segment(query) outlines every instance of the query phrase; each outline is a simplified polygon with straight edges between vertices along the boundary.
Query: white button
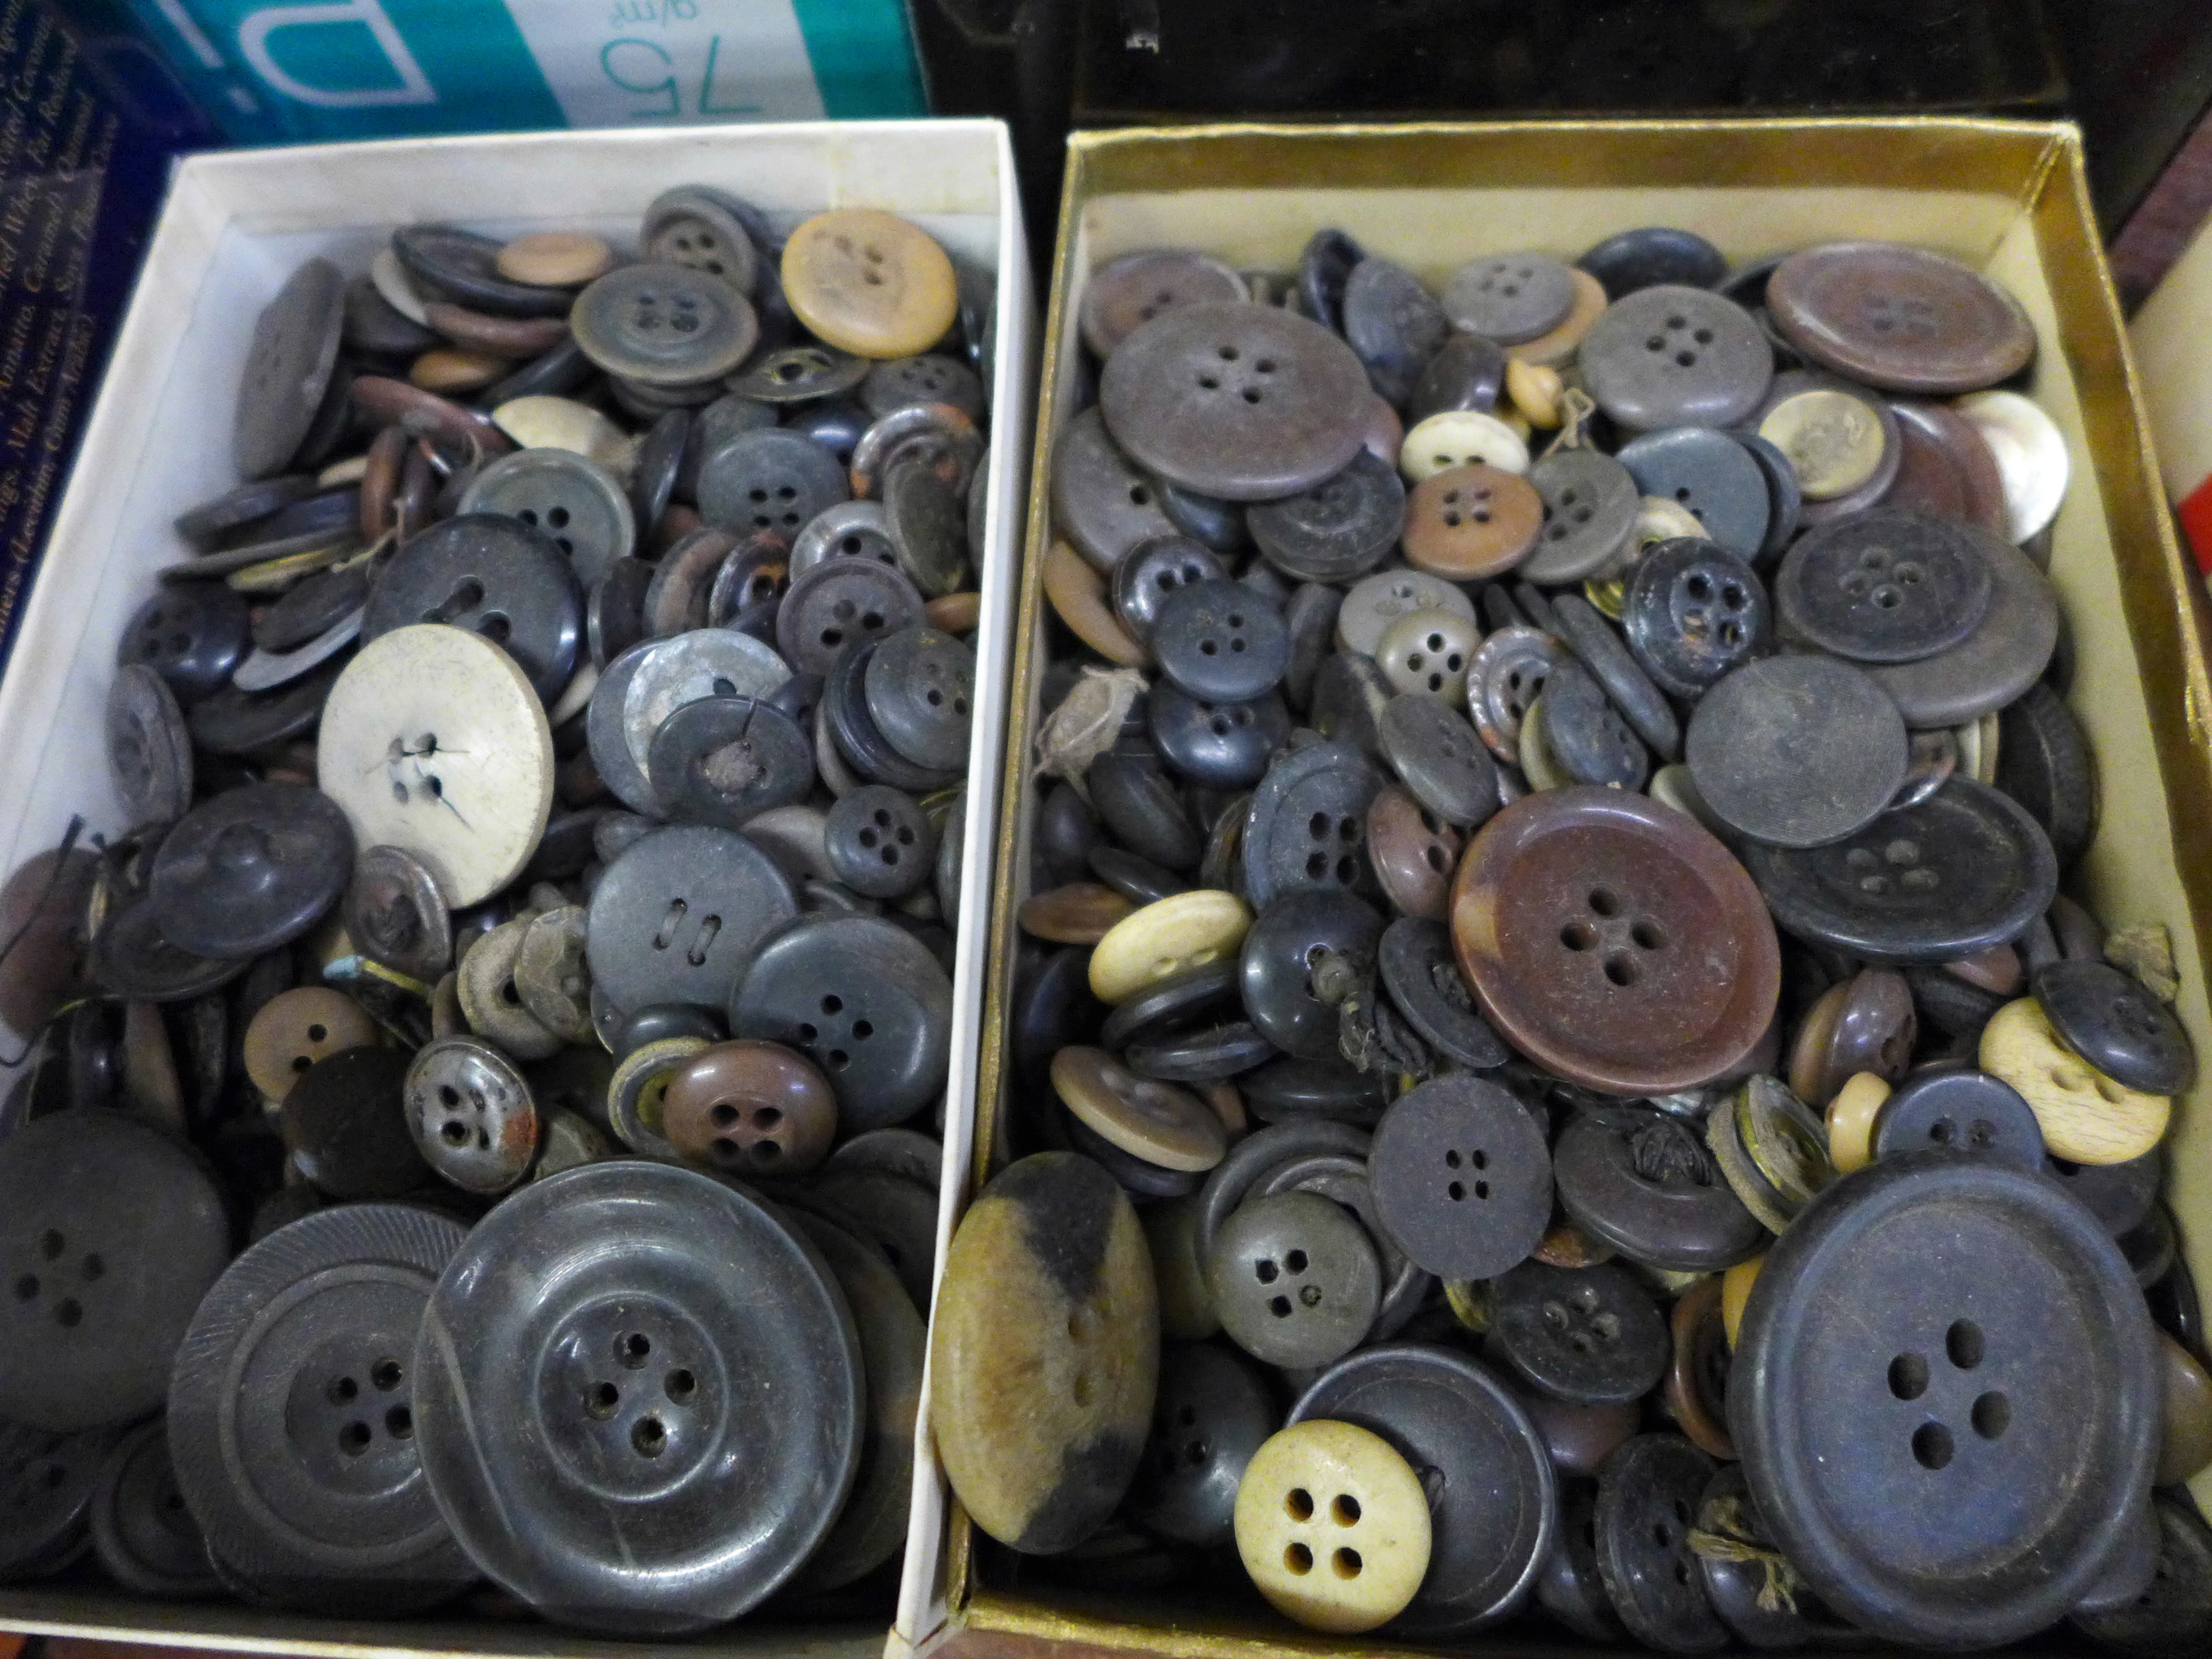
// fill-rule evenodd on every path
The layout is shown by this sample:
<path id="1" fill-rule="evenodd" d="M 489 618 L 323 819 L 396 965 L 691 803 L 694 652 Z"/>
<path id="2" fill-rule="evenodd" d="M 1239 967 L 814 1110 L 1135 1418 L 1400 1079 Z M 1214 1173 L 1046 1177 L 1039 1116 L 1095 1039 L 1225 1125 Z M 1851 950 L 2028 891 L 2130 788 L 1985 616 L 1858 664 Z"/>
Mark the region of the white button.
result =
<path id="1" fill-rule="evenodd" d="M 2070 461 L 2064 438 L 2051 418 L 2037 404 L 2014 392 L 1987 391 L 1960 398 L 1954 405 L 1979 431 L 1996 463 L 2006 502 L 2009 536 L 2015 544 L 2025 542 L 2045 527 L 2056 515 L 2069 483 Z"/>
<path id="2" fill-rule="evenodd" d="M 1399 456 L 1400 471 L 1415 483 L 1451 468 L 1479 462 L 1516 475 L 1525 474 L 1530 463 L 1527 443 L 1521 435 L 1498 416 L 1479 411 L 1460 410 L 1437 413 L 1417 423 L 1406 434 Z"/>

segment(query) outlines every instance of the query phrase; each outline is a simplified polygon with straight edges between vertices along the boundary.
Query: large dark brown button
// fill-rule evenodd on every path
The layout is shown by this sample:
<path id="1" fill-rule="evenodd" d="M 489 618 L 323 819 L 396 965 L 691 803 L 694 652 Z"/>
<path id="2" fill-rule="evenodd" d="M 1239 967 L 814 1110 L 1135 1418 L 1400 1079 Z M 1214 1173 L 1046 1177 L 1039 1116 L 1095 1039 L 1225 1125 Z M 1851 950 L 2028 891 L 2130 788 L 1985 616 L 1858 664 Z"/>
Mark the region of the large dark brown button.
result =
<path id="1" fill-rule="evenodd" d="M 1794 253 L 1776 268 L 1765 286 L 1766 307 L 1778 330 L 1807 357 L 1850 378 L 1885 389 L 1936 396 L 1970 392 L 2007 379 L 2028 364 L 2035 348 L 2034 329 L 2019 302 L 2001 286 L 1961 263 L 1929 249 L 1890 241 L 1826 243 Z"/>
<path id="2" fill-rule="evenodd" d="M 669 1081 L 661 1104 L 662 1133 L 681 1153 L 719 1170 L 757 1176 L 793 1176 L 805 1174 L 824 1158 L 836 1134 L 837 1114 L 835 1092 L 820 1071 L 805 1057 L 775 1042 L 740 1040 L 714 1044 L 694 1057 Z"/>
<path id="3" fill-rule="evenodd" d="M 1457 957 L 1490 1021 L 1521 1051 L 1575 1082 L 1614 1092 L 1644 1095 L 1691 1087 L 1726 1073 L 1747 1056 L 1766 1031 L 1780 991 L 1779 950 L 1759 892 L 1720 843 L 1686 817 L 1645 799 L 1602 788 L 1567 787 L 1535 793 L 1498 812 L 1475 838 L 1455 881 L 1451 922 Z"/>

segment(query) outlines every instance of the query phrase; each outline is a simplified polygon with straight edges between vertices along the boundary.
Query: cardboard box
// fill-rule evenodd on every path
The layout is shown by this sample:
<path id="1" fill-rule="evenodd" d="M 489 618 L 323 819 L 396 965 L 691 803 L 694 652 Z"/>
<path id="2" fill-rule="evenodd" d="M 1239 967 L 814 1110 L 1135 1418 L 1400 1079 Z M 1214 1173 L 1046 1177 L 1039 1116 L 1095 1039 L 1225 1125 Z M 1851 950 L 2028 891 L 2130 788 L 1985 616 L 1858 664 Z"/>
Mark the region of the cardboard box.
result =
<path id="1" fill-rule="evenodd" d="M 1245 126 L 1079 134 L 1072 142 L 1048 319 L 1013 693 L 977 1140 L 979 1155 L 1003 1144 L 1017 906 L 1028 890 L 1035 733 L 1047 641 L 1041 565 L 1051 533 L 1046 483 L 1054 436 L 1075 411 L 1082 366 L 1076 319 L 1089 273 L 1133 249 L 1181 246 L 1206 250 L 1238 267 L 1289 271 L 1314 230 L 1334 225 L 1437 287 L 1454 268 L 1482 252 L 1534 248 L 1571 258 L 1612 231 L 1658 223 L 1699 231 L 1737 263 L 1832 238 L 1879 236 L 1936 246 L 1985 270 L 2021 299 L 2040 337 L 2030 391 L 2065 434 L 2074 466 L 2051 565 L 2079 657 L 2071 702 L 2094 744 L 2103 784 L 2102 832 L 2072 880 L 2075 891 L 2108 922 L 2162 920 L 2171 929 L 2183 981 L 2179 1011 L 2201 1050 L 2212 1054 L 2206 988 L 2212 932 L 2212 753 L 2204 728 L 2212 684 L 2190 611 L 2197 594 L 2160 496 L 2137 382 L 2087 203 L 2079 134 L 2067 125 L 1923 118 L 1856 120 L 1617 122 L 1313 128 Z M 1345 1649 L 1218 1594 L 1142 1599 L 986 1584 L 976 1574 L 968 1520 L 955 1509 L 939 1575 L 943 1616 L 990 1653 L 1018 1637 L 1207 1659 Z M 2212 1081 L 2177 1112 L 2168 1189 L 2199 1277 L 2212 1268 Z M 1376 1635 L 1356 1644 L 1367 1655 L 1398 1650 Z M 900 1636 L 920 1642 L 936 1626 L 902 1622 Z"/>
<path id="2" fill-rule="evenodd" d="M 993 891 L 1018 550 L 1034 383 L 1035 318 L 1027 253 L 1007 133 L 1001 123 L 974 120 L 550 133 L 243 152 L 195 157 L 179 165 L 53 528 L 52 552 L 30 592 L 0 697 L 11 763 L 0 770 L 0 871 L 57 844 L 73 813 L 98 832 L 125 830 L 106 760 L 103 709 L 125 623 L 154 590 L 155 571 L 185 555 L 169 522 L 177 513 L 233 485 L 228 418 L 257 314 L 300 261 L 319 253 L 359 270 L 394 226 L 434 218 L 499 235 L 584 227 L 632 246 L 644 205 L 665 187 L 699 181 L 736 191 L 786 225 L 827 207 L 869 206 L 904 214 L 938 238 L 957 261 L 997 278 L 993 421 L 970 775 L 978 782 L 967 817 L 938 1260 L 969 1165 L 988 911 Z M 270 1615 L 230 1602 L 172 1606 L 109 1593 L 27 1587 L 0 1589 L 0 1630 L 349 1656 L 396 1650 L 602 1654 L 611 1644 L 538 1625 L 447 1619 L 374 1624 Z M 719 1637 L 721 1647 L 783 1659 L 876 1650 L 882 1626 L 768 1630 L 739 1623 Z M 921 1480 L 916 1513 L 938 1516 L 934 1477 Z"/>

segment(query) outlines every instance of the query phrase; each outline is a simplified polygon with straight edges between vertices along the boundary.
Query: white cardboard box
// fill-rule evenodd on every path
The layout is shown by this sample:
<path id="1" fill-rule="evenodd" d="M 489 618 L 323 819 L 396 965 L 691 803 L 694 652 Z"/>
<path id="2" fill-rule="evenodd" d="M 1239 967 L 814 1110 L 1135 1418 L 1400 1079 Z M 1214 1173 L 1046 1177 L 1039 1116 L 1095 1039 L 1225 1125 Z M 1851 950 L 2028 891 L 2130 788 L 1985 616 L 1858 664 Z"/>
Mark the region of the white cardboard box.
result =
<path id="1" fill-rule="evenodd" d="M 971 1167 L 977 1060 L 1020 539 L 1031 431 L 1037 322 L 1007 130 L 994 120 L 702 127 L 459 137 L 216 154 L 181 162 L 149 248 L 0 688 L 0 872 L 57 844 L 73 813 L 96 832 L 125 829 L 104 750 L 103 711 L 125 623 L 153 590 L 155 572 L 186 554 L 170 525 L 177 513 L 234 484 L 228 432 L 239 377 L 258 313 L 298 263 L 318 253 L 358 271 L 394 226 L 438 219 L 500 236 L 553 228 L 587 228 L 631 246 L 644 206 L 663 189 L 695 181 L 732 190 L 784 223 L 830 207 L 868 206 L 901 213 L 930 231 L 960 263 L 991 271 L 997 282 L 991 447 L 968 811 L 937 1260 L 940 1266 Z M 264 1614 L 228 1601 L 184 1606 L 33 1586 L 0 1590 L 0 1630 L 349 1656 L 398 1650 L 606 1653 L 611 1645 L 532 1625 L 442 1620 L 372 1624 Z M 718 1644 L 779 1655 L 877 1652 L 881 1628 L 764 1629 L 737 1624 Z M 933 1458 L 918 1456 L 911 1552 L 933 1562 L 944 1509 Z"/>

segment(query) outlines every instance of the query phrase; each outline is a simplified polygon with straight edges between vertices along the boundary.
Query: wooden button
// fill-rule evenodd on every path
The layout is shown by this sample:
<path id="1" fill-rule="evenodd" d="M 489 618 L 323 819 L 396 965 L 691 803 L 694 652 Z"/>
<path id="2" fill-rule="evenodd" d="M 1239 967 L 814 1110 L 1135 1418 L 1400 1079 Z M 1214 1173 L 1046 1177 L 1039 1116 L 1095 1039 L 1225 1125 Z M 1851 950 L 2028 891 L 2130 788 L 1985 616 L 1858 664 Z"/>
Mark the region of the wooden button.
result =
<path id="1" fill-rule="evenodd" d="M 1020 929 L 1033 937 L 1060 944 L 1096 945 L 1117 924 L 1137 908 L 1127 897 L 1100 883 L 1073 882 L 1031 896 L 1021 903 L 1017 918 Z"/>
<path id="2" fill-rule="evenodd" d="M 1158 1373 L 1159 1313 L 1145 1237 L 1129 1200 L 1102 1168 L 1074 1153 L 1043 1153 L 1017 1162 L 985 1188 L 957 1230 L 945 1259 L 931 1336 L 937 1452 L 963 1507 L 989 1535 L 1024 1552 L 1064 1551 L 1097 1532 L 1126 1493 L 1147 1434 Z"/>
<path id="3" fill-rule="evenodd" d="M 580 287 L 612 268 L 614 251 L 604 239 L 582 232 L 547 232 L 524 235 L 503 244 L 495 259 L 497 273 L 513 282 L 535 286 Z"/>
<path id="4" fill-rule="evenodd" d="M 1184 1089 L 1135 1074 L 1100 1048 L 1069 1046 L 1054 1054 L 1050 1073 L 1054 1091 L 1075 1116 L 1118 1148 L 1149 1164 L 1168 1170 L 1201 1172 L 1219 1164 L 1228 1142 L 1221 1121 L 1205 1103 Z"/>
<path id="5" fill-rule="evenodd" d="M 280 993 L 263 1006 L 248 1024 L 243 1039 L 243 1061 L 250 1081 L 266 1100 L 281 1103 L 296 1079 L 318 1060 L 342 1050 L 379 1042 L 380 1034 L 374 1019 L 354 1000 L 339 991 L 324 987 L 303 986 Z"/>
<path id="6" fill-rule="evenodd" d="M 1048 551 L 1044 563 L 1044 591 L 1054 611 L 1083 643 L 1110 662 L 1124 666 L 1146 666 L 1151 656 L 1114 612 L 1108 601 L 1105 578 L 1086 563 L 1066 541 L 1054 541 Z"/>
<path id="7" fill-rule="evenodd" d="M 1251 922 L 1250 910 L 1233 893 L 1202 889 L 1171 896 L 1136 910 L 1109 930 L 1093 950 L 1088 975 L 1092 993 L 1109 1005 L 1121 1002 L 1145 987 L 1178 974 L 1236 954 Z"/>
<path id="8" fill-rule="evenodd" d="M 945 252 L 927 233 L 897 216 L 873 210 L 846 209 L 820 214 L 796 227 L 785 245 L 781 268 L 783 288 L 794 316 L 827 344 L 863 356 L 879 360 L 909 356 L 929 349 L 954 325 L 958 305 L 954 269 Z"/>
<path id="9" fill-rule="evenodd" d="M 661 1099 L 661 1133 L 682 1155 L 718 1170 L 754 1176 L 794 1176 L 808 1173 L 827 1156 L 837 1130 L 836 1096 L 824 1075 L 805 1057 L 777 1043 L 739 1039 L 714 1044 L 695 1055 L 670 1079 Z"/>
<path id="10" fill-rule="evenodd" d="M 1397 1451 L 1374 1432 L 1346 1422 L 1317 1419 L 1285 1428 L 1263 1443 L 1248 1465 L 1237 1491 L 1234 1527 L 1240 1556 L 1255 1586 L 1279 1612 L 1309 1628 L 1344 1635 L 1374 1629 L 1402 1612 L 1419 1589 L 1429 1565 L 1432 1540 L 1430 1510 L 1420 1481 Z"/>
<path id="11" fill-rule="evenodd" d="M 2050 1155 L 2079 1164 L 2106 1164 L 2126 1162 L 2149 1152 L 2163 1137 L 2170 1120 L 2171 1098 L 2133 1091 L 2095 1069 L 2062 1043 L 2040 1006 L 2031 997 L 2000 1007 L 1983 1032 L 1978 1054 L 1982 1068 L 2009 1085 L 2027 1101 L 2042 1127 Z"/>
<path id="12" fill-rule="evenodd" d="M 1838 1176 L 1849 1175 L 1867 1166 L 1872 1160 L 1872 1140 L 1877 1116 L 1892 1092 L 1891 1083 L 1873 1073 L 1861 1072 L 1848 1078 L 1827 1105 L 1826 1125 L 1830 1158 Z"/>
<path id="13" fill-rule="evenodd" d="M 2203 1365 L 2183 1346 L 2161 1330 L 2159 1334 L 2161 1416 L 2161 1439 L 2154 1484 L 2163 1487 L 2182 1485 L 2212 1462 L 2212 1382 Z"/>
<path id="14" fill-rule="evenodd" d="M 1418 568 L 1458 581 L 1497 576 L 1521 563 L 1534 549 L 1545 517 L 1543 501 L 1526 479 L 1492 465 L 1477 463 L 1432 473 L 1422 480 L 1407 497 L 1404 532 L 1405 556 Z"/>

